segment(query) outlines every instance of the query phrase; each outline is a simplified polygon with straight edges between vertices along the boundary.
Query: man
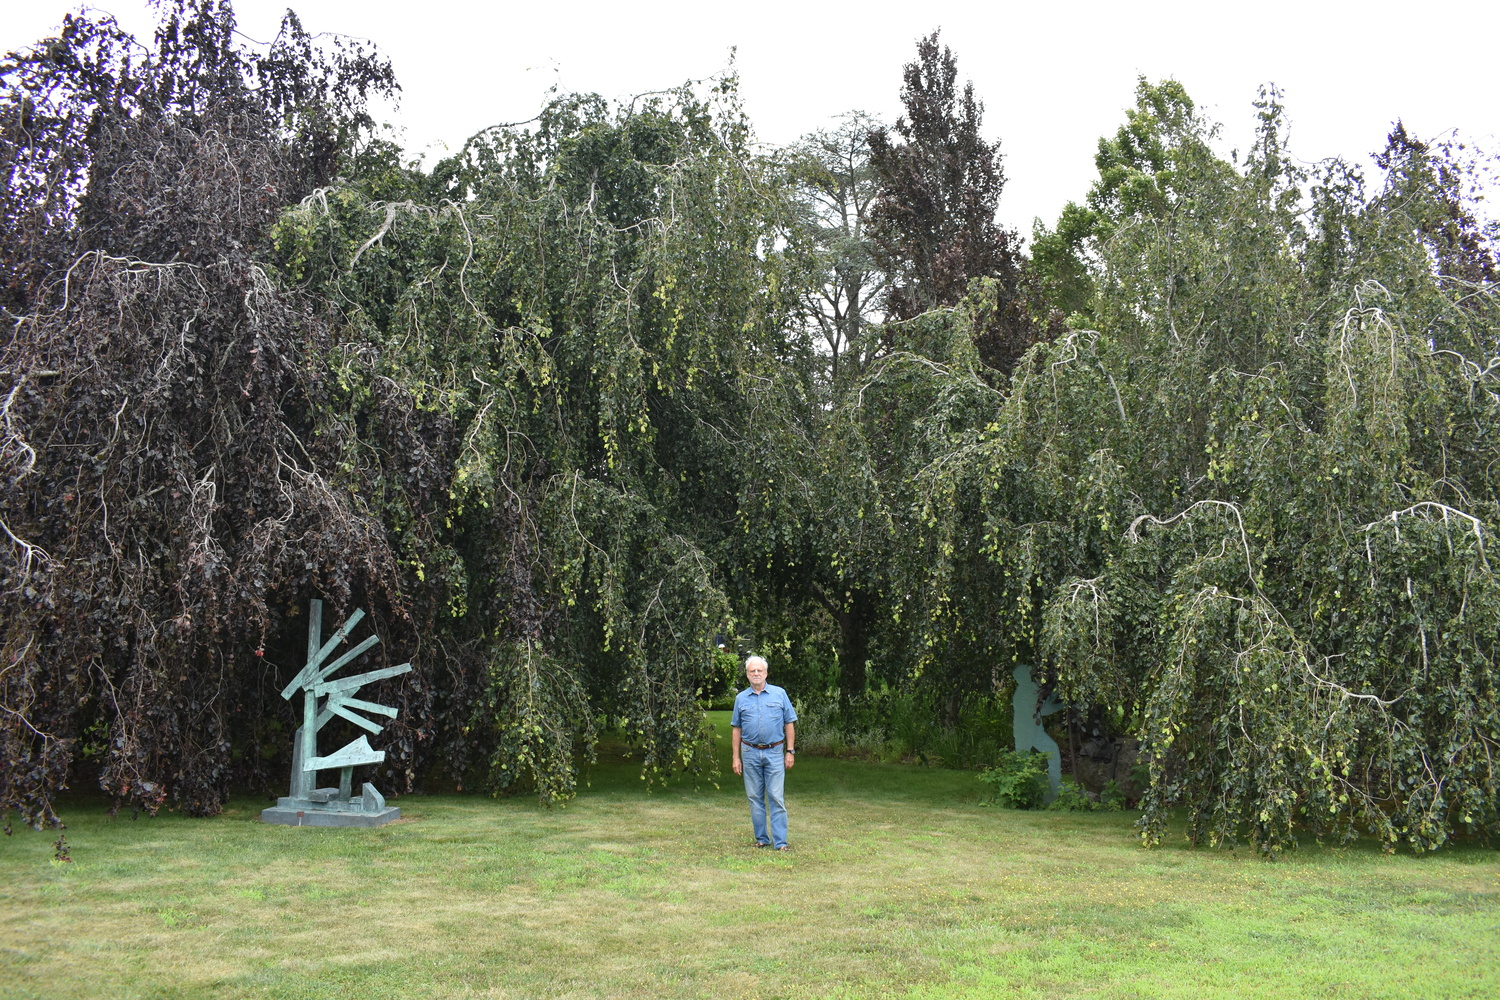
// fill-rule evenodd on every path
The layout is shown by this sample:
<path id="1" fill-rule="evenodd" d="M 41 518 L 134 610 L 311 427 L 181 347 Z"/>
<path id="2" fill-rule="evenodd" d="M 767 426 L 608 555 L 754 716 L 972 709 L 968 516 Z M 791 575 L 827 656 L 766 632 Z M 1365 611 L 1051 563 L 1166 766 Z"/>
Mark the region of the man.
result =
<path id="1" fill-rule="evenodd" d="M 788 850 L 787 833 L 788 827 L 784 799 L 785 772 L 794 766 L 795 727 L 796 713 L 784 689 L 767 683 L 768 663 L 762 656 L 751 656 L 746 660 L 745 671 L 750 687 L 737 695 L 731 718 L 733 771 L 743 776 L 750 809 L 756 847 Z M 766 822 L 769 802 L 769 830 Z"/>

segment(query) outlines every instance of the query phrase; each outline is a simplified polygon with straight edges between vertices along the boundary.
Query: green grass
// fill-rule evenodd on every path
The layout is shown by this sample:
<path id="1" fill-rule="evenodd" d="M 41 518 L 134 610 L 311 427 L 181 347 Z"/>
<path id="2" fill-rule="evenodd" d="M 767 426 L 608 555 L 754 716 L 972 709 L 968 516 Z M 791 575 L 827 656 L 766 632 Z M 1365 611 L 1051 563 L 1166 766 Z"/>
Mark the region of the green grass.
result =
<path id="1" fill-rule="evenodd" d="M 753 851 L 742 794 L 731 774 L 721 788 L 644 790 L 629 762 L 607 761 L 594 769 L 592 784 L 564 809 L 466 795 L 402 797 L 403 821 L 377 830 L 292 829 L 258 824 L 259 802 L 245 801 L 214 820 L 106 818 L 99 803 L 80 799 L 65 810 L 73 864 L 52 862 L 54 834 L 20 830 L 0 847 L 0 996 L 57 998 L 710 997 L 1486 998 L 1500 995 L 1500 853 L 1461 847 L 1423 858 L 1382 856 L 1372 847 L 1305 847 L 1275 864 L 1240 852 L 1136 847 L 1129 814 L 1022 813 L 979 807 L 980 785 L 971 773 L 803 757 L 788 779 L 793 853 Z"/>

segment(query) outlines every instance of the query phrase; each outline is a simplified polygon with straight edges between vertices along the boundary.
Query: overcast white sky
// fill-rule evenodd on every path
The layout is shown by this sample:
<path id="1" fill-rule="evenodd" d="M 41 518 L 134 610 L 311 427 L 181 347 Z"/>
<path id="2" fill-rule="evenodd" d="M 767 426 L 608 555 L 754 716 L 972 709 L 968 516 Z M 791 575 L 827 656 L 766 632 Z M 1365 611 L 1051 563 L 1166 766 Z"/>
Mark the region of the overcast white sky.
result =
<path id="1" fill-rule="evenodd" d="M 1051 222 L 1067 199 L 1082 199 L 1094 175 L 1092 157 L 1098 138 L 1120 125 L 1138 76 L 1178 78 L 1201 107 L 1225 124 L 1225 149 L 1247 145 L 1257 85 L 1272 80 L 1283 88 L 1293 125 L 1293 151 L 1307 161 L 1338 154 L 1367 161 L 1398 116 L 1417 135 L 1428 139 L 1455 128 L 1494 151 L 1500 120 L 1494 48 L 1500 37 L 1500 2 L 1453 1 L 1438 5 L 1269 0 L 1232 4 L 1200 2 L 946 3 L 756 2 L 502 3 L 305 0 L 292 3 L 308 29 L 369 37 L 392 59 L 405 92 L 396 120 L 410 149 L 455 146 L 480 127 L 534 116 L 551 85 L 619 98 L 719 73 L 737 46 L 742 98 L 761 141 L 785 144 L 855 108 L 889 121 L 898 116 L 901 66 L 914 57 L 916 38 L 938 27 L 986 106 L 985 131 L 1001 140 L 1008 180 L 1000 220 L 1029 234 L 1033 215 Z M 76 2 L 0 0 L 0 49 L 12 50 L 51 33 Z M 243 33 L 268 41 L 287 2 L 241 0 L 235 5 Z M 107 0 L 98 5 L 147 38 L 155 20 L 144 0 Z"/>

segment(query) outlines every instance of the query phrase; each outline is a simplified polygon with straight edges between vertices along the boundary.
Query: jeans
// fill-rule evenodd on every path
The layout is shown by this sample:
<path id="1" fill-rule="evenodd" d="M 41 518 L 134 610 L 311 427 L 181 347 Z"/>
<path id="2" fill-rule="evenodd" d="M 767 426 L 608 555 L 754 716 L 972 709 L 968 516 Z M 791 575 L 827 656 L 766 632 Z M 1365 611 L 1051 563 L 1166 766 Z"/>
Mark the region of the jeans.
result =
<path id="1" fill-rule="evenodd" d="M 772 844 L 778 849 L 787 846 L 788 823 L 784 799 L 785 767 L 784 747 L 780 746 L 765 750 L 742 745 L 742 770 L 756 842 L 763 844 Z M 767 823 L 767 805 L 769 801 L 770 829 L 768 836 Z"/>

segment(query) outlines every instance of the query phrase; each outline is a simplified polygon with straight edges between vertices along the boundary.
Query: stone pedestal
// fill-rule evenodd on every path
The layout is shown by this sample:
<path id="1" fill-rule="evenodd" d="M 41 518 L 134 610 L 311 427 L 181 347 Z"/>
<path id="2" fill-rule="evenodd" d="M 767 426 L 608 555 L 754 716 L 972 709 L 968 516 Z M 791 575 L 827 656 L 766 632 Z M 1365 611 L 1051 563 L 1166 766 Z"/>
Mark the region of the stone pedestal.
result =
<path id="1" fill-rule="evenodd" d="M 366 782 L 359 797 L 343 797 L 339 788 L 316 788 L 305 798 L 286 796 L 279 798 L 276 805 L 262 810 L 261 817 L 262 822 L 296 826 L 341 827 L 373 827 L 383 825 L 401 817 L 399 807 L 389 806 L 372 784 Z"/>

